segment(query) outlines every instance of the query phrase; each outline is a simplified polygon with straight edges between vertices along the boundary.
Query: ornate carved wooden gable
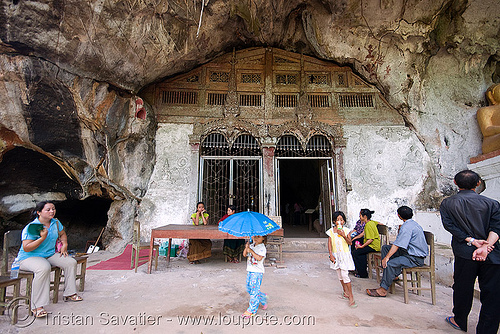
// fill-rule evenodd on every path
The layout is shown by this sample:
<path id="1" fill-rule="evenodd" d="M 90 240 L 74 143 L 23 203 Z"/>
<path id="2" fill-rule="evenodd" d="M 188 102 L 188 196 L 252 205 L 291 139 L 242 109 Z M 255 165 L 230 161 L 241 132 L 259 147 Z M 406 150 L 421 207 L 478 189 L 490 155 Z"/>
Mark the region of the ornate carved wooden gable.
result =
<path id="1" fill-rule="evenodd" d="M 252 48 L 224 55 L 209 63 L 187 73 L 165 81 L 156 86 L 156 103 L 160 122 L 193 122 L 196 118 L 213 119 L 231 115 L 244 119 L 274 124 L 296 118 L 301 113 L 315 120 L 329 123 L 372 124 L 401 124 L 401 118 L 382 97 L 379 91 L 354 74 L 349 67 L 343 67 L 311 57 L 272 48 Z"/>

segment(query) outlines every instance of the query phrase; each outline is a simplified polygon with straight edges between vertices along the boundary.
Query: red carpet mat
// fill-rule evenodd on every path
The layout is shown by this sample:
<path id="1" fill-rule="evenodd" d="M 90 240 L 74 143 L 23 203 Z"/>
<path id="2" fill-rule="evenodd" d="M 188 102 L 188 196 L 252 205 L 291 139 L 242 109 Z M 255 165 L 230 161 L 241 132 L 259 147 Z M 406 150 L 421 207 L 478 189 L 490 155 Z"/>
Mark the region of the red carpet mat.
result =
<path id="1" fill-rule="evenodd" d="M 87 267 L 87 270 L 131 270 L 131 259 L 132 245 L 128 244 L 123 253 L 120 255 L 105 261 L 103 261 L 93 266 Z M 144 249 L 139 251 L 139 256 L 149 256 L 149 249 Z M 143 264 L 148 262 L 147 258 L 139 259 L 139 266 L 143 265 Z"/>

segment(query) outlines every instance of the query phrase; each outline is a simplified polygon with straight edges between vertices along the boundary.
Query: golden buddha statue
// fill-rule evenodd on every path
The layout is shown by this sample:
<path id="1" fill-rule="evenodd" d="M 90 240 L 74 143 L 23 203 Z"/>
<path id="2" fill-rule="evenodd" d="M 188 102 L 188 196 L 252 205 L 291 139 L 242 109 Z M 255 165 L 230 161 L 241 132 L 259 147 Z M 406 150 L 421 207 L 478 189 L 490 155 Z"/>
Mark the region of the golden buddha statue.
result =
<path id="1" fill-rule="evenodd" d="M 500 149 L 500 84 L 495 84 L 488 88 L 486 92 L 486 96 L 490 104 L 489 106 L 480 108 L 477 112 L 477 118 L 483 137 L 483 141 L 482 148 L 483 154 L 489 153 Z"/>

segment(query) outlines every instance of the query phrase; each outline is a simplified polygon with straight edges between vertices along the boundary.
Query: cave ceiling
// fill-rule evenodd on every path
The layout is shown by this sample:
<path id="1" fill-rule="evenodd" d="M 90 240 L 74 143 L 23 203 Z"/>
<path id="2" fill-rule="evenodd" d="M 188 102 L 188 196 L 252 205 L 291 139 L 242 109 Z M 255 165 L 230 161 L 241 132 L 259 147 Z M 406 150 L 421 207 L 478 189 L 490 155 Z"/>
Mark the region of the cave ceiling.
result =
<path id="1" fill-rule="evenodd" d="M 405 41 L 414 39 L 413 44 L 421 47 L 420 54 L 430 54 L 443 46 L 454 46 L 448 35 L 459 28 L 461 12 L 465 10 L 468 1 L 399 1 L 395 0 L 367 1 L 288 0 L 226 1 L 204 0 L 205 6 L 199 0 L 189 1 L 157 0 L 87 1 L 74 0 L 36 1 L 3 0 L 0 21 L 0 38 L 4 50 L 45 59 L 77 75 L 107 82 L 120 88 L 134 92 L 151 83 L 191 69 L 235 48 L 239 49 L 255 46 L 270 46 L 352 65 L 369 79 L 377 82 L 376 72 L 381 70 L 385 50 L 391 45 L 400 45 L 404 54 Z"/>

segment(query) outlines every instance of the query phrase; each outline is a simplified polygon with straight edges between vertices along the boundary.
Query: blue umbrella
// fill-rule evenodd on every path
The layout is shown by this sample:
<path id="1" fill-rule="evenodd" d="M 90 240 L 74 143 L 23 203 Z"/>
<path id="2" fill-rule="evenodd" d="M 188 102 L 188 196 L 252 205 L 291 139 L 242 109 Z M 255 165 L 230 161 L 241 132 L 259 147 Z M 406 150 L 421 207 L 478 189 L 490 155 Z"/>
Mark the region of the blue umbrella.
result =
<path id="1" fill-rule="evenodd" d="M 219 230 L 231 234 L 231 235 L 240 237 L 247 236 L 262 236 L 267 235 L 281 228 L 278 225 L 268 217 L 261 213 L 250 211 L 243 211 L 229 216 L 229 217 L 219 223 Z"/>

